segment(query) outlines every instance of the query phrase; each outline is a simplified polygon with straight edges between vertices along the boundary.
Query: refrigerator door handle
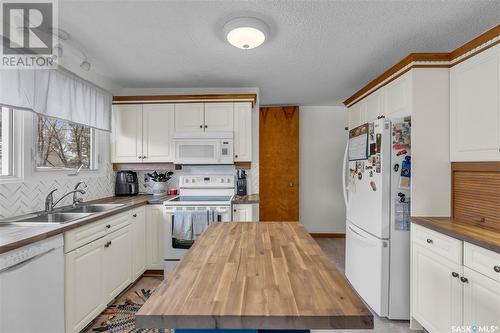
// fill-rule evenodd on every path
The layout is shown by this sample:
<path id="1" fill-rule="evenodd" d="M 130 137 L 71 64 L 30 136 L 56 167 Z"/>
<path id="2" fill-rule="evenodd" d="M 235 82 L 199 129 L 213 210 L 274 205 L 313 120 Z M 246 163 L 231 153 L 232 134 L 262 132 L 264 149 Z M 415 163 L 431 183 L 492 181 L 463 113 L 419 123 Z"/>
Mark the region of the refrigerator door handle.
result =
<path id="1" fill-rule="evenodd" d="M 348 148 L 349 144 L 347 142 L 344 154 L 343 164 L 342 171 L 342 179 L 343 195 L 346 208 L 348 207 L 348 196 L 346 184 L 346 178 L 347 164 L 348 152 Z"/>
<path id="2" fill-rule="evenodd" d="M 357 234 L 357 238 L 360 239 L 366 243 L 368 243 L 373 244 L 377 242 L 375 242 L 369 238 L 361 234 L 355 230 L 349 225 L 348 227 L 356 236 Z"/>

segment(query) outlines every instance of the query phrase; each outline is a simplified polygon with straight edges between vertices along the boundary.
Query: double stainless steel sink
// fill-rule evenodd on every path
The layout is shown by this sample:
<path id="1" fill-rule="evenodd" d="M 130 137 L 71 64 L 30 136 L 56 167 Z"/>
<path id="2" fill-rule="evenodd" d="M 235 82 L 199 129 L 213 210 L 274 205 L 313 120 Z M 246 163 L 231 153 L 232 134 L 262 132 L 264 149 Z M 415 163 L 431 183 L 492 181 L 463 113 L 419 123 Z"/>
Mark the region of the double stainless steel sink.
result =
<path id="1" fill-rule="evenodd" d="M 104 212 L 123 206 L 125 204 L 85 204 L 75 207 L 63 208 L 57 211 L 51 212 L 42 212 L 8 219 L 0 221 L 0 225 L 2 223 L 23 225 L 56 224 L 63 224 L 75 221 L 96 214 Z"/>

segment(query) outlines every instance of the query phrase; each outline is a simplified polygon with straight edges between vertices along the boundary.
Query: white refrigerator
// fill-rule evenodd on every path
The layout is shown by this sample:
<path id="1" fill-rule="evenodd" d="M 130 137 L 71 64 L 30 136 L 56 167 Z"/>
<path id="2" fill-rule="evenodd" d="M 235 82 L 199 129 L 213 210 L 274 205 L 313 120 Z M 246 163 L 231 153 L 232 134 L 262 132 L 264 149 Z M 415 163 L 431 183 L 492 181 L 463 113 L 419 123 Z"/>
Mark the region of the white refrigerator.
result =
<path id="1" fill-rule="evenodd" d="M 343 180 L 346 209 L 346 246 L 345 275 L 358 293 L 374 312 L 380 316 L 392 319 L 409 319 L 410 308 L 410 239 L 409 230 L 410 226 L 411 142 L 411 118 L 391 120 L 379 119 L 350 130 L 344 160 Z"/>

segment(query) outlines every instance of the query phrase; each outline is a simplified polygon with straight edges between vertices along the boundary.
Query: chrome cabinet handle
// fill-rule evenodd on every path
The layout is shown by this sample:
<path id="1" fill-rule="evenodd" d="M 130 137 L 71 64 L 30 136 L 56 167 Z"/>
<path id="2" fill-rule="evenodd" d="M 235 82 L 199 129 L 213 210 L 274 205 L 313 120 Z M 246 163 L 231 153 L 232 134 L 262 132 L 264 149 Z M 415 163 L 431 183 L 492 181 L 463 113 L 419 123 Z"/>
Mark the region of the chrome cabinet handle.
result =
<path id="1" fill-rule="evenodd" d="M 136 214 L 131 215 L 135 218 L 136 216 L 137 218 L 137 214 Z"/>
<path id="2" fill-rule="evenodd" d="M 428 244 L 432 244 L 433 242 L 433 240 L 429 238 L 428 237 L 426 241 Z"/>
<path id="3" fill-rule="evenodd" d="M 142 159 L 142 156 L 138 156 L 138 159 Z"/>
<path id="4" fill-rule="evenodd" d="M 200 125 L 200 128 L 203 128 L 203 125 Z"/>
<path id="5" fill-rule="evenodd" d="M 142 159 L 147 159 L 147 156 L 142 156 Z"/>
<path id="6" fill-rule="evenodd" d="M 103 246 L 106 248 L 108 248 L 112 243 L 113 242 L 109 241 Z"/>
<path id="7" fill-rule="evenodd" d="M 111 228 L 111 226 L 112 225 L 108 224 L 106 226 L 107 229 Z"/>
<path id="8" fill-rule="evenodd" d="M 208 125 L 205 125 L 204 128 L 208 128 Z"/>
<path id="9" fill-rule="evenodd" d="M 468 283 L 468 279 L 464 277 L 460 277 L 461 282 L 464 283 Z"/>
<path id="10" fill-rule="evenodd" d="M 494 266 L 494 268 L 493 268 L 495 272 L 500 273 L 500 266 L 496 266 L 498 265 Z"/>
<path id="11" fill-rule="evenodd" d="M 456 278 L 460 277 L 458 276 L 460 275 L 456 272 L 452 272 L 452 276 Z"/>

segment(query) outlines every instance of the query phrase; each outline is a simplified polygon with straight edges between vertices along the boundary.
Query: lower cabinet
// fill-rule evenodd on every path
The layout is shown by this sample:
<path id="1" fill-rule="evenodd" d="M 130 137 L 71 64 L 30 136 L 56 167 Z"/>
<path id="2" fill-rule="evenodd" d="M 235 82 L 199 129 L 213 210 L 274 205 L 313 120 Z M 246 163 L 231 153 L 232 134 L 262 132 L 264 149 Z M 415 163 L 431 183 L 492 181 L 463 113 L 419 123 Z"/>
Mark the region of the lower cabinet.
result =
<path id="1" fill-rule="evenodd" d="M 132 282 L 131 278 L 132 266 L 131 235 L 130 226 L 127 226 L 105 237 L 106 241 L 104 245 L 104 266 L 105 296 L 105 301 L 108 302 L 115 298 L 120 292 Z"/>
<path id="2" fill-rule="evenodd" d="M 232 221 L 240 222 L 244 222 L 259 221 L 259 213 L 258 204 L 233 204 L 232 219 Z"/>
<path id="3" fill-rule="evenodd" d="M 131 226 L 132 252 L 132 281 L 134 281 L 142 275 L 146 269 L 147 259 L 147 252 L 146 229 L 146 212 L 145 207 L 142 207 L 132 211 L 131 218 L 132 221 Z"/>
<path id="4" fill-rule="evenodd" d="M 461 332 L 467 329 L 474 331 L 474 325 L 486 332 L 493 327 L 500 326 L 500 269 L 497 268 L 500 263 L 500 254 L 479 247 L 453 238 L 412 223 L 411 240 L 412 255 L 411 260 L 411 317 L 421 325 L 430 333 Z"/>
<path id="5" fill-rule="evenodd" d="M 147 251 L 147 263 L 146 265 L 147 269 L 162 270 L 164 269 L 163 265 L 164 257 L 164 210 L 163 205 L 150 205 L 146 207 L 146 229 Z"/>

